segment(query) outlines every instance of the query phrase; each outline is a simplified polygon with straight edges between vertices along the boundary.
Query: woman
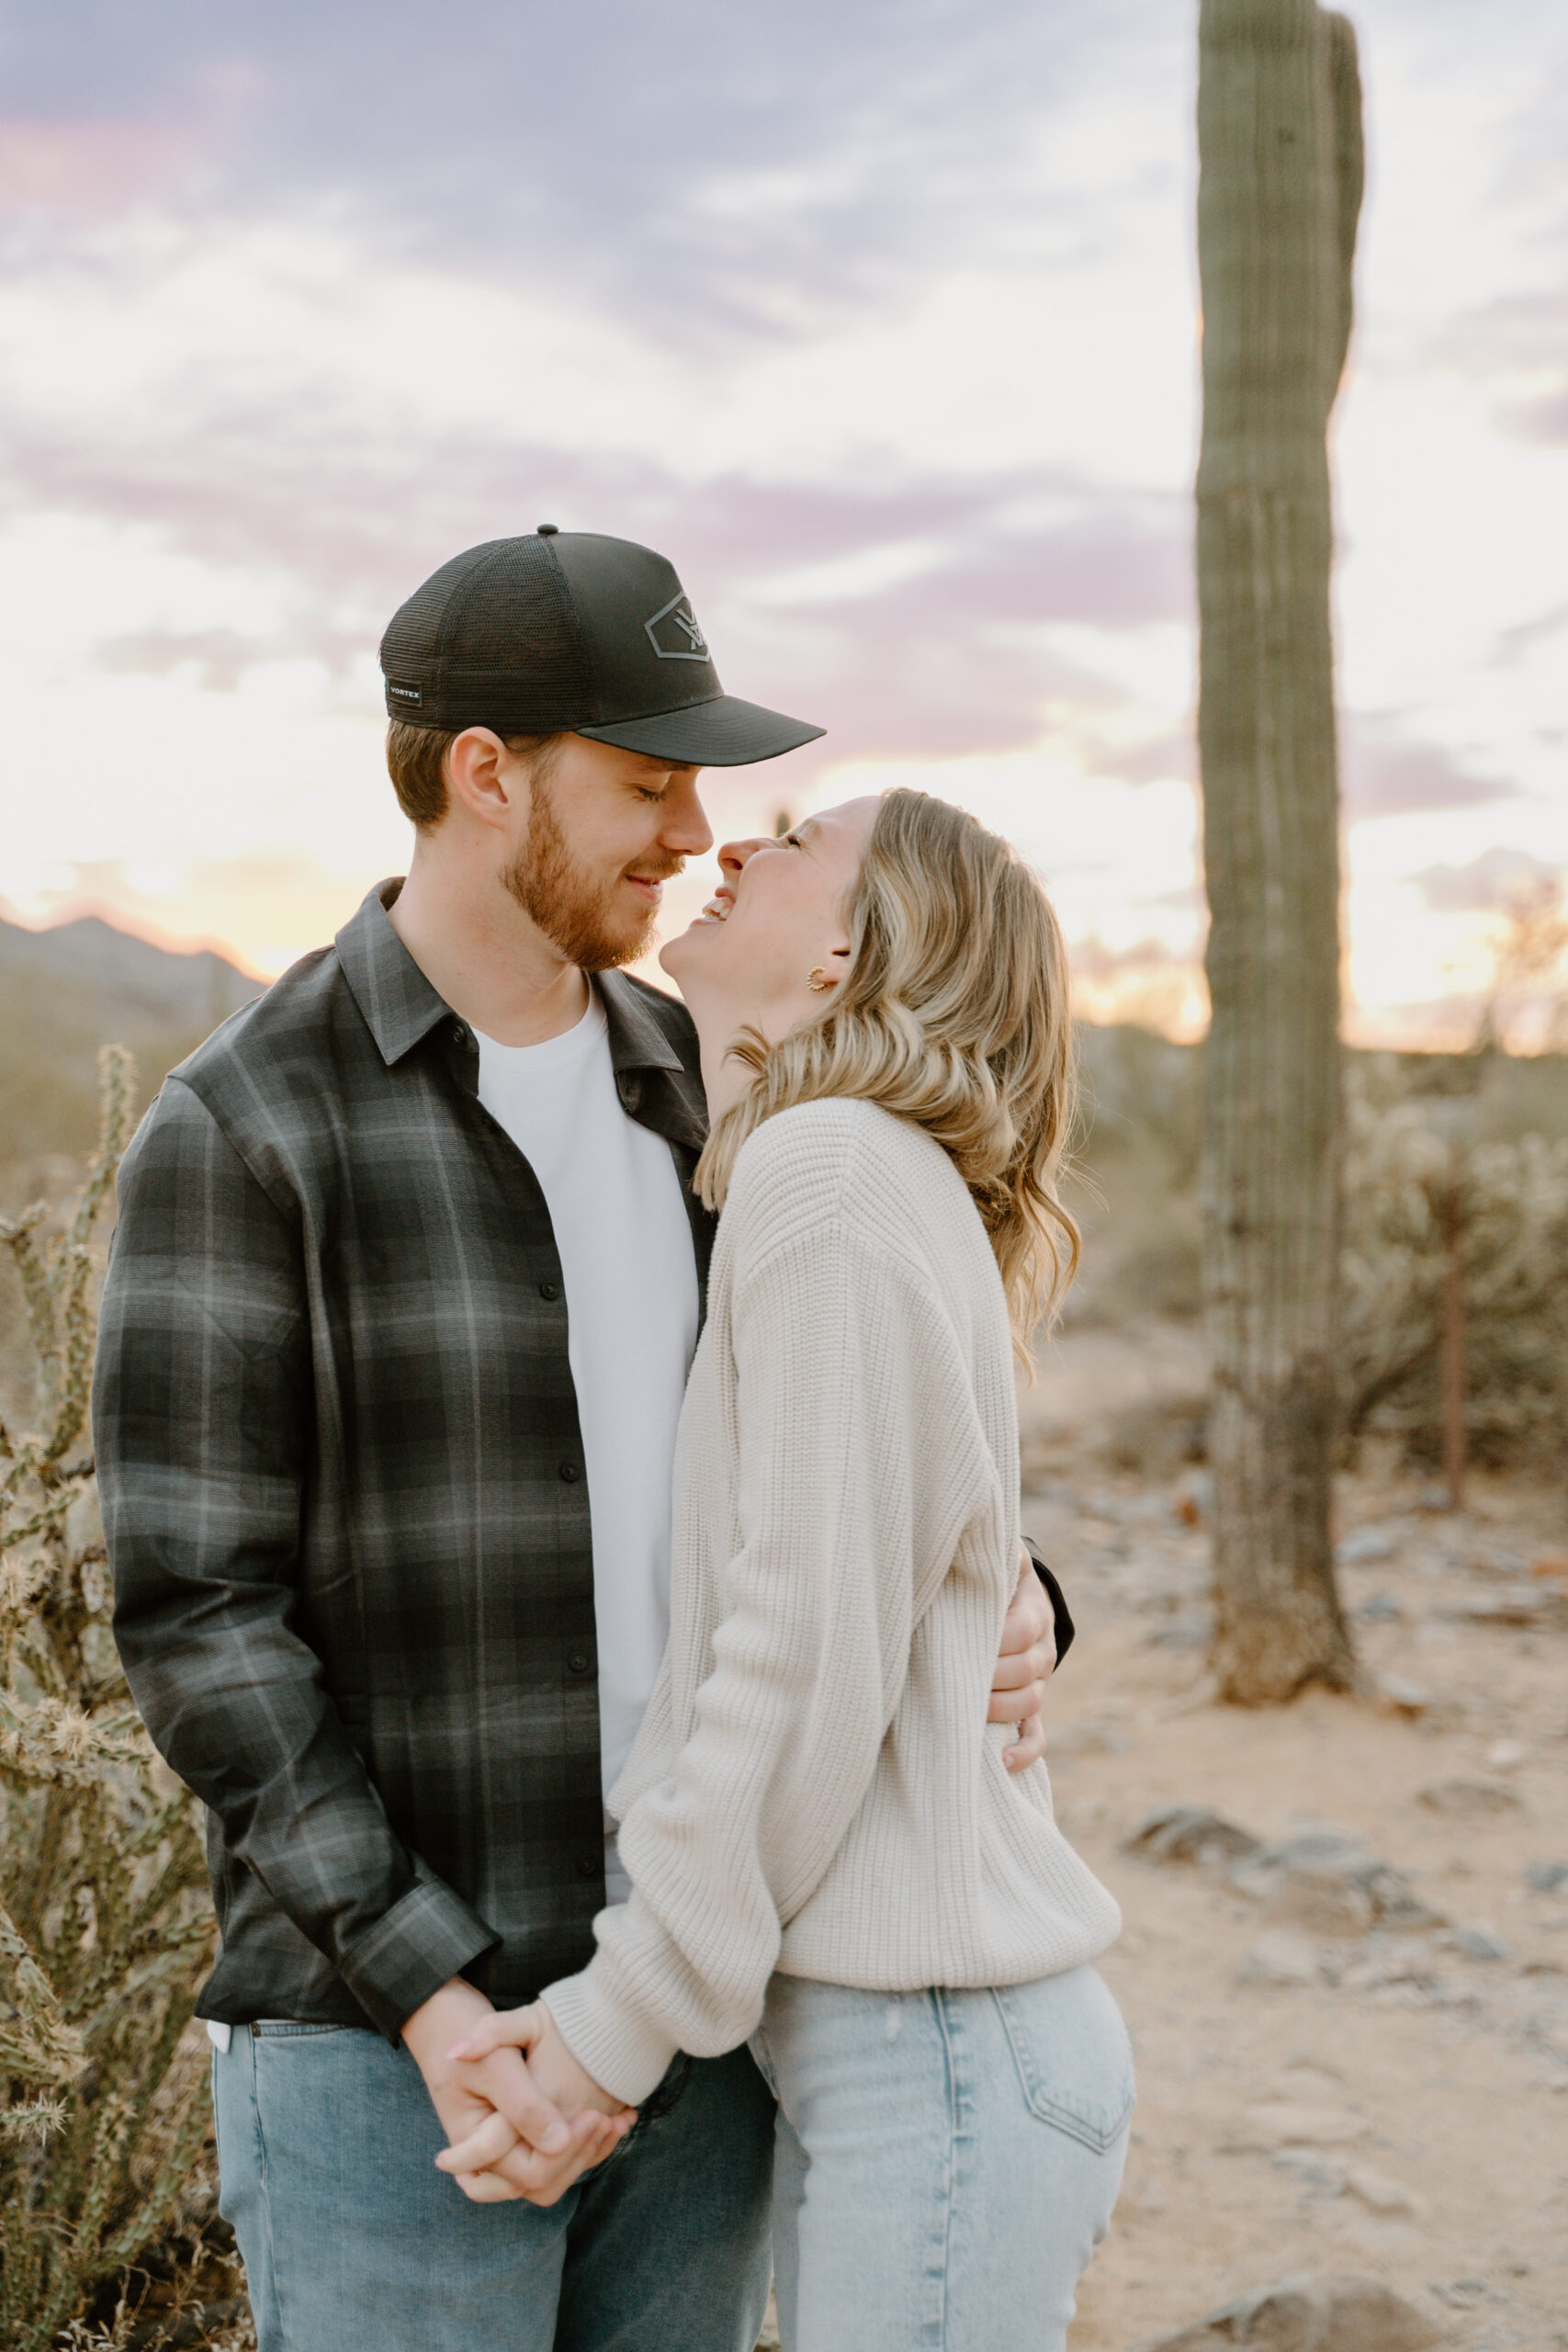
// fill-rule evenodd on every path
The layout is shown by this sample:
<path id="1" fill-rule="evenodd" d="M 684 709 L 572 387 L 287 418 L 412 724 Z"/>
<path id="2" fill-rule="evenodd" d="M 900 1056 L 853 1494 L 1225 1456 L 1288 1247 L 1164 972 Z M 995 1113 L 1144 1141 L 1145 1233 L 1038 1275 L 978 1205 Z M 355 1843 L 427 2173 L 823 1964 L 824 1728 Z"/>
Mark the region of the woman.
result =
<path id="1" fill-rule="evenodd" d="M 1063 2345 L 1077 2278 L 1109 2221 L 1123 2162 L 1134 2087 L 1124 2028 L 1091 1962 L 1118 1932 L 1117 1906 L 1055 1829 L 1045 1767 L 1009 1776 L 1006 1727 L 984 1725 L 987 1689 L 1018 1557 L 1018 1450 L 1012 1363 L 1072 1273 L 1078 1237 L 1054 1190 L 1070 1106 L 1063 944 L 1042 887 L 1005 843 L 938 798 L 900 791 L 849 804 L 725 861 L 727 879 L 699 921 L 661 956 L 696 1020 L 713 1125 L 697 1180 L 722 1216 L 677 1453 L 671 1634 L 656 1696 L 613 1801 L 632 1901 L 599 1915 L 592 1963 L 464 2046 L 522 2043 L 542 2086 L 567 2112 L 637 2105 L 681 2050 L 714 2055 L 748 2039 L 780 2103 L 773 2212 L 781 2334 L 791 2352 L 995 2352 L 1001 2344 Z M 993 2251 L 1024 2234 L 1040 2251 L 1030 2308 Z M 477 2139 L 443 2160 L 459 2172 L 483 2159 Z"/>

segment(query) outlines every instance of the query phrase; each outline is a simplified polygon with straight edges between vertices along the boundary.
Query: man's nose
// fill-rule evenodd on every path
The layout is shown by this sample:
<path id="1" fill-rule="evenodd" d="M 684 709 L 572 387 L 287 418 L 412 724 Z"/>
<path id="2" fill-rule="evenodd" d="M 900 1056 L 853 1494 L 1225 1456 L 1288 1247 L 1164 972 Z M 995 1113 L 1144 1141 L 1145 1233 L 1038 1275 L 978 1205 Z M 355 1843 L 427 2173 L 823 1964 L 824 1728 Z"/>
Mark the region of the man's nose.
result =
<path id="1" fill-rule="evenodd" d="M 714 836 L 692 777 L 688 776 L 673 785 L 666 801 L 664 819 L 659 836 L 663 846 L 673 854 L 688 856 L 703 855 L 713 844 Z"/>
<path id="2" fill-rule="evenodd" d="M 775 846 L 772 837 L 755 836 L 725 842 L 719 849 L 718 861 L 722 873 L 731 881 L 737 878 L 750 857 L 759 851 Z"/>

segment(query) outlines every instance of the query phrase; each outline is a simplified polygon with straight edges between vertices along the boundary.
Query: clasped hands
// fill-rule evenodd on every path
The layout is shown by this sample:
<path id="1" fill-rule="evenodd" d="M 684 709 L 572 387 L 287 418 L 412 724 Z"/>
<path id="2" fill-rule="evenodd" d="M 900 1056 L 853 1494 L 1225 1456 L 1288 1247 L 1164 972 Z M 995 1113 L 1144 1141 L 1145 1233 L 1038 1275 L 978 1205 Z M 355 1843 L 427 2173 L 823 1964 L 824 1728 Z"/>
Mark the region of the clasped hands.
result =
<path id="1" fill-rule="evenodd" d="M 555 2203 L 581 2174 L 607 2158 L 630 2129 L 636 2115 L 596 2084 L 571 2056 L 543 2003 L 500 2013 L 479 1989 L 456 1977 L 432 1996 L 403 2027 L 403 2039 L 419 2065 L 450 2145 L 435 2160 L 474 2202 L 496 2202 L 522 2199 L 544 2207 Z M 1055 1663 L 1050 1605 L 1023 1552 L 1018 1586 L 1006 1620 L 987 1719 L 1017 1725 L 1017 1742 L 1005 1754 L 1009 1770 L 1026 1770 L 1043 1751 L 1043 1689 Z"/>
<path id="2" fill-rule="evenodd" d="M 637 2113 L 601 2089 L 571 2056 L 543 2004 L 498 2012 L 482 1993 L 459 1977 L 437 1990 L 404 2024 L 403 2040 L 420 2068 L 449 2145 L 435 2160 L 474 2202 L 494 2202 L 522 2199 L 540 2206 L 553 2205 L 582 2173 L 605 2160 L 629 2131 Z"/>

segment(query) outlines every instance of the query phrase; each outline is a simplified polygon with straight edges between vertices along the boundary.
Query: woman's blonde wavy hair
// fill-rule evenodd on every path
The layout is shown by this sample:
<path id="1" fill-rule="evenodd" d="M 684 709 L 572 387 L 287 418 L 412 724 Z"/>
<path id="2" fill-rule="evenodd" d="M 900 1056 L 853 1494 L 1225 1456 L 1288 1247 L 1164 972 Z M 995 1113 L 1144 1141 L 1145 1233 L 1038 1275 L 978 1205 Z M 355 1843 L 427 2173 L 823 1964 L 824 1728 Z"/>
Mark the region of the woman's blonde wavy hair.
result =
<path id="1" fill-rule="evenodd" d="M 833 1095 L 866 1099 L 926 1128 L 951 1155 L 979 1208 L 1003 1278 L 1016 1347 L 1027 1358 L 1031 1338 L 1054 1316 L 1078 1266 L 1079 1232 L 1056 1191 L 1075 1118 L 1076 1092 L 1065 944 L 1043 884 L 1010 844 L 958 808 L 931 795 L 900 788 L 882 797 L 846 912 L 852 951 L 849 971 L 820 1014 L 771 1046 L 755 1029 L 743 1032 L 729 1050 L 757 1074 L 750 1089 L 717 1118 L 696 1170 L 696 1186 L 709 1208 L 721 1208 L 739 1150 L 765 1119 L 797 1103 Z"/>

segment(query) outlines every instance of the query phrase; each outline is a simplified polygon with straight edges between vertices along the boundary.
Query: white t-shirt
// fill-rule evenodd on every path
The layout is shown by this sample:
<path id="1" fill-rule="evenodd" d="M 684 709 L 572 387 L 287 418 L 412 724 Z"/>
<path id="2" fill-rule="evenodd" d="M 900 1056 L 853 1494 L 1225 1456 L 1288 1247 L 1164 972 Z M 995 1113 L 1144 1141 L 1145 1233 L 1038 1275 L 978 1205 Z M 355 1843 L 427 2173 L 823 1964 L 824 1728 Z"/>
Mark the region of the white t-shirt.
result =
<path id="1" fill-rule="evenodd" d="M 479 1034 L 479 1098 L 525 1156 L 545 1194 L 563 1272 L 569 1323 L 569 1354 L 583 1443 L 592 1521 L 603 1783 L 606 1792 L 623 1765 L 652 1692 L 668 1633 L 672 1466 L 677 1424 L 698 1331 L 698 1292 L 691 1227 L 669 1142 L 626 1115 L 615 1083 L 605 1012 L 595 988 L 587 1012 L 575 1028 L 540 1045 L 511 1048 Z M 611 1839 L 605 1855 L 610 1900 L 624 1901 L 630 1891 Z"/>

